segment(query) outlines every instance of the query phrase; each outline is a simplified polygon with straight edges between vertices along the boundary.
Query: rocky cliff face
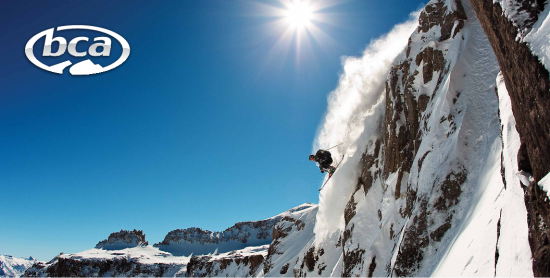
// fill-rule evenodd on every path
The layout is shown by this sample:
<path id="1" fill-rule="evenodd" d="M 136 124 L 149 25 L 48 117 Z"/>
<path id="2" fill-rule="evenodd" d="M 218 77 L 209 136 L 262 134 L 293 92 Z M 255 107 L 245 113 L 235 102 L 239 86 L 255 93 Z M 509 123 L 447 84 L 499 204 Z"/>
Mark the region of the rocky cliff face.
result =
<path id="1" fill-rule="evenodd" d="M 502 72 L 505 85 L 511 100 L 511 108 L 516 121 L 520 123 L 517 127 L 522 144 L 518 154 L 518 161 L 519 169 L 533 174 L 535 180 L 525 188 L 526 197 L 525 201 L 529 212 L 529 241 L 533 255 L 533 271 L 536 276 L 550 276 L 550 257 L 548 233 L 548 224 L 550 220 L 550 204 L 545 193 L 536 183 L 550 171 L 550 113 L 548 107 L 550 107 L 550 82 L 548 70 L 541 62 L 543 57 L 537 57 L 527 43 L 521 39 L 530 32 L 539 19 L 539 15 L 543 16 L 540 20 L 545 21 L 547 14 L 543 14 L 547 1 L 526 0 L 522 1 L 505 1 L 471 0 L 472 4 L 495 53 Z"/>
<path id="2" fill-rule="evenodd" d="M 223 253 L 241 249 L 250 246 L 258 246 L 272 243 L 271 242 L 273 226 L 286 216 L 304 210 L 317 206 L 312 204 L 304 204 L 279 215 L 263 220 L 258 221 L 240 222 L 229 228 L 221 232 L 213 232 L 196 228 L 180 229 L 174 230 L 168 233 L 163 241 L 153 245 L 161 250 L 177 255 L 181 255 L 188 256 L 192 254 L 196 255 L 207 254 L 215 252 Z"/>
<path id="3" fill-rule="evenodd" d="M 108 239 L 101 241 L 97 244 L 95 248 L 99 249 L 114 250 L 121 249 L 130 248 L 138 246 L 147 246 L 148 242 L 145 239 L 145 234 L 143 234 L 143 231 L 134 229 L 133 231 L 121 230 L 120 232 L 116 232 L 109 235 Z"/>
<path id="4" fill-rule="evenodd" d="M 496 93 L 499 67 L 491 46 L 469 1 L 429 1 L 419 16 L 419 25 L 403 51 L 394 61 L 385 83 L 385 94 L 370 110 L 364 122 L 371 123 L 368 139 L 362 138 L 365 150 L 360 159 L 355 172 L 350 171 L 349 179 L 335 179 L 327 185 L 326 194 L 321 196 L 320 212 L 324 210 L 323 204 L 336 203 L 337 194 L 347 194 L 347 203 L 337 218 L 324 212 L 318 216 L 317 225 L 336 221 L 340 224 L 335 233 L 323 235 L 316 229 L 316 238 L 307 250 L 302 252 L 293 272 L 300 276 L 333 275 L 342 276 L 519 275 L 533 275 L 528 244 L 527 213 L 518 176 L 518 168 L 513 168 L 513 132 L 508 132 L 504 146 L 501 128 L 515 128 L 510 119 L 500 120 L 499 114 L 511 116 Z"/>

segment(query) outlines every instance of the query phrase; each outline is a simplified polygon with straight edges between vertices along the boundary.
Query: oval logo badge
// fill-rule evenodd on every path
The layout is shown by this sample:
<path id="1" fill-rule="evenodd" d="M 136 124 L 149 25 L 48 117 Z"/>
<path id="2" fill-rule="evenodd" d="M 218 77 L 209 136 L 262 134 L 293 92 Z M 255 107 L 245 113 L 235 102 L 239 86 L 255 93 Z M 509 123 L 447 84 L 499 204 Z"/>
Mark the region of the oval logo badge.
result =
<path id="1" fill-rule="evenodd" d="M 73 39 L 67 44 L 67 40 L 62 37 L 54 37 L 54 28 L 52 28 L 41 32 L 32 37 L 27 43 L 25 47 L 25 52 L 26 56 L 33 64 L 42 69 L 55 73 L 62 74 L 64 69 L 73 64 L 69 60 L 50 66 L 45 65 L 36 58 L 33 52 L 34 43 L 41 38 L 45 36 L 44 47 L 42 56 L 52 56 L 54 57 L 63 55 L 67 50 L 70 55 L 76 57 L 84 57 L 88 54 L 93 57 L 106 56 L 110 56 L 111 44 L 111 39 L 108 37 L 97 37 L 92 39 L 94 43 L 89 47 L 87 52 L 77 52 L 76 47 L 79 42 L 84 41 L 90 41 L 89 37 L 77 37 Z M 116 39 L 122 47 L 122 55 L 113 63 L 105 67 L 94 63 L 89 59 L 79 62 L 71 67 L 69 71 L 72 75 L 90 75 L 105 72 L 115 68 L 124 63 L 129 56 L 130 52 L 130 47 L 127 41 L 123 37 L 116 33 L 106 29 L 98 27 L 83 25 L 70 25 L 66 26 L 57 27 L 57 31 L 80 29 L 96 31 L 106 34 Z M 52 42 L 60 43 L 56 52 L 52 53 Z"/>

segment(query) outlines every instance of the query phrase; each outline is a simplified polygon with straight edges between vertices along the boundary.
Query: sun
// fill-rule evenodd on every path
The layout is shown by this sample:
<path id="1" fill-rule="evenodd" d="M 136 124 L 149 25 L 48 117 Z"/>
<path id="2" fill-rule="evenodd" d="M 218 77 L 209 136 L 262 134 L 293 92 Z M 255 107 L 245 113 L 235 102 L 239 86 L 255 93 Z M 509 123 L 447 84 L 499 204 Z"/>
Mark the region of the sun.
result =
<path id="1" fill-rule="evenodd" d="M 311 22 L 313 11 L 311 7 L 308 2 L 297 0 L 295 0 L 288 5 L 286 13 L 286 18 L 288 23 L 291 27 L 298 28 L 303 28 L 307 26 Z"/>
<path id="2" fill-rule="evenodd" d="M 282 66 L 290 54 L 294 56 L 296 66 L 299 67 L 302 61 L 311 61 L 310 58 L 315 58 L 317 50 L 325 51 L 329 51 L 338 47 L 338 42 L 322 29 L 327 28 L 331 28 L 341 26 L 337 19 L 338 14 L 333 13 L 332 8 L 350 0 L 269 0 L 272 4 L 263 3 L 268 0 L 243 0 L 250 1 L 255 5 L 257 15 L 270 19 L 261 28 L 269 27 L 264 33 L 264 38 L 273 44 L 267 56 L 269 63 L 276 63 Z M 294 54 L 291 54 L 291 48 L 294 48 Z"/>

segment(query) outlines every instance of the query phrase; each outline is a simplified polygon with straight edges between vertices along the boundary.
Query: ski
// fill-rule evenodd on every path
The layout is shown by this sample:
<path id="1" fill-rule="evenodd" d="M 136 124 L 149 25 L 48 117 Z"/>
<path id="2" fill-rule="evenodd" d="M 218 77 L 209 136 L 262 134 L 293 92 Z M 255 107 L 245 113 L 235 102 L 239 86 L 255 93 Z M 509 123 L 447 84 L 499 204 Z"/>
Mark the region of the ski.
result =
<path id="1" fill-rule="evenodd" d="M 340 161 L 336 166 L 334 171 L 332 175 L 329 175 L 328 179 L 325 181 L 321 187 L 322 188 L 317 189 L 320 191 L 323 189 L 326 184 L 335 173 L 338 167 L 343 160 L 344 156 L 343 154 L 342 157 Z"/>

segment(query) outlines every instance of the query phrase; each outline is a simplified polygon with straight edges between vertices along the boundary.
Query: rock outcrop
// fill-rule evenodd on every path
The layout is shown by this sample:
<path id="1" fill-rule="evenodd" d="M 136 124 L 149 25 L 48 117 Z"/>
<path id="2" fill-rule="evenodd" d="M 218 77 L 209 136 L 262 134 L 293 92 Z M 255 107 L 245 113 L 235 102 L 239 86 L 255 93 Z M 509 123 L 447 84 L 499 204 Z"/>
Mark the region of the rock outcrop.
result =
<path id="1" fill-rule="evenodd" d="M 95 248 L 99 249 L 114 250 L 121 249 L 130 248 L 138 246 L 147 246 L 148 242 L 145 239 L 145 235 L 142 230 L 132 230 L 134 231 L 122 230 L 119 232 L 111 233 L 108 238 L 108 239 L 101 241 L 97 244 Z"/>

